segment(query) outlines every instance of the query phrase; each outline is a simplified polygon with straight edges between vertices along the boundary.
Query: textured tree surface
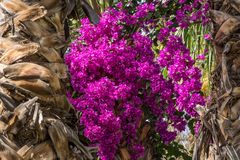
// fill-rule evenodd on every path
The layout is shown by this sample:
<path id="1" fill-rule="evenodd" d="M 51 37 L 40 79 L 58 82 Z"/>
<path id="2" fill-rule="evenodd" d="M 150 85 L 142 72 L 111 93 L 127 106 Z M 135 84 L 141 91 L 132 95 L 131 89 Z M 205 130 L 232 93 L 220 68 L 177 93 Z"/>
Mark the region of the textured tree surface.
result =
<path id="1" fill-rule="evenodd" d="M 223 160 L 227 159 L 236 160 L 240 159 L 240 87 L 240 74 L 239 70 L 240 64 L 240 0 L 211 0 L 212 10 L 209 12 L 213 23 L 213 42 L 215 47 L 216 67 L 212 74 L 212 83 L 211 104 L 209 104 L 207 109 L 202 115 L 203 126 L 197 140 L 195 147 L 193 159 L 197 160 L 200 159 L 216 159 Z"/>
<path id="2" fill-rule="evenodd" d="M 75 159 L 79 160 L 84 159 L 92 159 L 91 153 L 96 151 L 94 148 L 87 148 L 79 139 L 78 119 L 76 112 L 72 109 L 67 100 L 65 87 L 68 79 L 67 71 L 63 61 L 63 55 L 66 49 L 66 25 L 65 21 L 67 16 L 73 9 L 75 5 L 75 0 L 2 0 L 0 3 L 0 91 L 0 159 L 5 160 L 22 160 L 33 159 L 50 160 L 55 159 L 68 160 Z"/>

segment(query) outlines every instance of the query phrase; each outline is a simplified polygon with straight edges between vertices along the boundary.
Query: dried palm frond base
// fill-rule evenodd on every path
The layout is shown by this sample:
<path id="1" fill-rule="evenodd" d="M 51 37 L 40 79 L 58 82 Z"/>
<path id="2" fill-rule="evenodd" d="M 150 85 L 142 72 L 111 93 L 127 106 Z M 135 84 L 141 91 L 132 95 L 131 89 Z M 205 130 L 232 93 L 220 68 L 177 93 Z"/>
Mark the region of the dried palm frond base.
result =
<path id="1" fill-rule="evenodd" d="M 73 159 L 80 160 L 88 160 L 93 159 L 92 153 L 96 153 L 96 148 L 89 148 L 85 146 L 79 138 L 78 117 L 76 112 L 67 101 L 65 87 L 68 80 L 67 69 L 63 62 L 63 54 L 66 49 L 66 21 L 67 15 L 71 12 L 75 5 L 75 0 L 34 0 L 30 1 L 22 0 L 2 0 L 0 3 L 0 160 L 26 160 L 30 159 L 41 160 L 53 160 L 57 159 L 64 160 L 69 160 Z M 87 14 L 92 14 L 88 4 L 83 1 L 82 4 L 85 10 L 90 10 Z M 92 16 L 92 21 L 97 21 L 97 16 Z"/>
<path id="2" fill-rule="evenodd" d="M 79 138 L 76 132 L 67 125 L 67 123 L 72 123 L 70 117 L 75 116 L 68 113 L 62 113 L 63 117 L 68 119 L 61 119 L 59 116 L 59 112 L 47 107 L 41 107 L 37 97 L 34 97 L 26 102 L 19 105 L 12 111 L 6 111 L 1 114 L 0 123 L 1 124 L 0 128 L 1 132 L 0 141 L 0 158 L 9 160 L 14 159 L 44 159 L 49 160 L 58 158 L 63 159 L 94 159 L 90 152 L 97 152 L 89 148 L 85 147 L 85 145 L 80 142 Z"/>
<path id="3" fill-rule="evenodd" d="M 208 106 L 208 108 L 202 114 L 202 118 L 203 126 L 196 141 L 193 160 L 203 159 L 236 160 L 240 159 L 240 71 L 239 73 L 240 61 L 240 5 L 239 0 L 211 0 L 212 10 L 209 12 L 213 23 L 214 38 L 213 42 L 216 50 L 215 57 L 216 55 L 216 68 L 212 74 L 212 96 L 211 94 L 212 102 Z"/>

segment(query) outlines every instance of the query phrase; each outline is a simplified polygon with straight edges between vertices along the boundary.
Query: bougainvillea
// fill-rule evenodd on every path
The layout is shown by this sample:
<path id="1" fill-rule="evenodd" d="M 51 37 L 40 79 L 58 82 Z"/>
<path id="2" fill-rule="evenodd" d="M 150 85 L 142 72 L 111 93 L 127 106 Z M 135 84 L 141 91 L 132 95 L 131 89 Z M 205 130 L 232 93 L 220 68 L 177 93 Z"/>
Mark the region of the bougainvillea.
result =
<path id="1" fill-rule="evenodd" d="M 77 110 L 81 111 L 81 124 L 84 125 L 84 135 L 93 143 L 99 146 L 99 155 L 102 160 L 112 160 L 120 146 L 128 148 L 133 160 L 143 156 L 144 152 L 144 147 L 139 140 L 139 130 L 146 121 L 151 124 L 161 137 L 162 141 L 166 144 L 174 140 L 178 132 L 183 131 L 186 126 L 185 114 L 195 117 L 197 114 L 195 110 L 196 105 L 204 105 L 203 97 L 200 94 L 201 84 L 200 80 L 201 74 L 199 69 L 194 66 L 194 60 L 190 57 L 190 52 L 183 43 L 181 38 L 173 34 L 176 30 L 176 25 L 185 28 L 189 25 L 189 16 L 192 21 L 196 21 L 198 14 L 203 19 L 202 13 L 193 12 L 193 9 L 189 6 L 185 6 L 185 1 L 178 1 L 182 6 L 177 12 L 175 21 L 168 20 L 165 27 L 160 30 L 158 38 L 160 42 L 164 41 L 165 47 L 159 52 L 159 56 L 157 59 L 152 49 L 153 42 L 144 29 L 148 25 L 155 22 L 145 18 L 148 14 L 154 12 L 159 2 L 155 1 L 151 3 L 144 3 L 139 5 L 134 13 L 129 13 L 119 4 L 117 9 L 110 8 L 102 14 L 99 24 L 95 25 L 91 24 L 88 19 L 83 19 L 81 23 L 80 34 L 79 38 L 71 44 L 71 51 L 66 55 L 65 60 L 71 75 L 71 82 L 74 92 L 74 98 L 71 93 L 69 97 L 71 102 Z M 204 5 L 199 0 L 192 3 L 194 5 Z M 167 71 L 167 76 L 162 74 Z M 136 25 L 139 29 L 135 29 Z M 188 15 L 185 15 L 188 10 Z"/>

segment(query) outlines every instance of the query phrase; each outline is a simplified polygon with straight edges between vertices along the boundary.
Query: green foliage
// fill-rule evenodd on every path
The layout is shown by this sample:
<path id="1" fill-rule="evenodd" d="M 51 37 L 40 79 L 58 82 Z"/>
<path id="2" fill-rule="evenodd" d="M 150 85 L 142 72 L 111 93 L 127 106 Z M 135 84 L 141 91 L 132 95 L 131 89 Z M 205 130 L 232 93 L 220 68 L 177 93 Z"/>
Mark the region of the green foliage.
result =
<path id="1" fill-rule="evenodd" d="M 161 142 L 160 137 L 158 134 L 156 134 L 153 140 L 155 144 L 154 153 L 153 157 L 159 157 L 159 159 L 173 160 L 180 159 L 187 160 L 191 160 L 191 156 L 190 158 L 188 151 L 184 148 L 184 146 L 179 143 L 175 141 L 167 145 Z"/>

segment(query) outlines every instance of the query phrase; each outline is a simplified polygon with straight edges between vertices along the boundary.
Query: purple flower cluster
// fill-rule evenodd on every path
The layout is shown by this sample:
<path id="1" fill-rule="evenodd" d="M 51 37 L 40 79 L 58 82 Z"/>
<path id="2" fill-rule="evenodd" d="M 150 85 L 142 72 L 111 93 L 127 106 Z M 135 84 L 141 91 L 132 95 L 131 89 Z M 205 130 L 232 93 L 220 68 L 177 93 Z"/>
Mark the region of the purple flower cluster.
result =
<path id="1" fill-rule="evenodd" d="M 154 55 L 151 49 L 152 42 L 148 37 L 144 36 L 139 32 L 132 34 L 127 38 L 122 37 L 123 27 L 123 23 L 128 24 L 139 23 L 133 20 L 140 18 L 147 13 L 148 7 L 142 5 L 143 13 L 138 12 L 131 17 L 123 11 L 118 11 L 114 9 L 110 9 L 103 14 L 99 24 L 94 26 L 86 19 L 82 19 L 82 26 L 80 30 L 81 35 L 76 41 L 71 44 L 71 49 L 70 53 L 66 55 L 65 61 L 68 66 L 71 76 L 71 83 L 73 88 L 79 95 L 79 97 L 71 99 L 73 105 L 82 112 L 81 123 L 85 126 L 84 135 L 94 143 L 98 143 L 99 147 L 99 156 L 104 160 L 113 159 L 116 152 L 117 148 L 121 141 L 125 140 L 132 152 L 133 159 L 137 159 L 141 155 L 138 150 L 143 150 L 137 139 L 137 130 L 143 114 L 141 107 L 143 102 L 139 95 L 139 91 L 146 86 L 147 79 L 153 74 L 158 74 L 160 69 L 158 65 L 153 62 Z"/>
<path id="2" fill-rule="evenodd" d="M 193 24 L 194 23 L 200 23 L 200 21 L 203 25 L 207 24 L 208 21 L 209 23 L 208 13 L 210 6 L 207 0 L 195 0 L 187 2 L 185 1 L 187 0 L 180 0 L 177 2 L 181 5 L 180 6 L 178 10 L 176 10 L 176 14 L 171 16 L 171 18 L 166 20 L 165 27 L 161 28 L 158 37 L 158 39 L 161 41 L 165 40 L 165 38 L 172 34 L 173 34 L 176 32 L 176 28 L 179 27 L 182 29 L 187 29 L 189 25 Z M 163 6 L 168 4 L 170 2 L 168 1 L 167 1 L 163 3 Z M 174 22 L 172 21 L 173 19 L 174 21 Z"/>
<path id="3" fill-rule="evenodd" d="M 199 92 L 201 89 L 202 84 L 200 80 L 201 76 L 201 72 L 198 68 L 194 67 L 194 62 L 191 57 L 189 51 L 182 42 L 182 39 L 177 36 L 173 35 L 169 36 L 165 46 L 165 48 L 160 51 L 158 60 L 161 67 L 165 67 L 168 71 L 168 77 L 171 79 L 172 83 L 174 90 L 173 88 L 176 98 L 176 104 L 178 108 L 179 112 L 185 110 L 189 115 L 193 116 L 197 116 L 197 114 L 195 110 L 194 109 L 197 104 L 204 105 L 204 100 L 202 96 L 201 96 Z"/>
<path id="4" fill-rule="evenodd" d="M 137 19 L 141 18 L 145 18 L 148 14 L 149 12 L 153 12 L 155 9 L 155 8 L 153 3 L 144 3 L 141 5 L 137 6 L 136 11 L 137 9 L 136 13 L 133 15 L 133 18 Z"/>
<path id="5" fill-rule="evenodd" d="M 171 34 L 176 30 L 172 27 L 171 31 L 163 30 L 162 40 L 168 38 L 165 48 L 160 51 L 159 58 L 156 60 L 152 47 L 153 43 L 151 39 L 140 29 L 134 32 L 128 32 L 128 27 L 135 25 L 144 27 L 145 23 L 143 19 L 149 12 L 154 11 L 154 6 L 150 3 L 143 3 L 137 7 L 137 11 L 131 15 L 123 9 L 109 9 L 103 13 L 99 24 L 95 25 L 91 24 L 88 19 L 83 19 L 81 23 L 80 34 L 79 38 L 71 44 L 71 51 L 66 55 L 65 60 L 71 75 L 71 84 L 77 97 L 69 96 L 70 101 L 77 110 L 81 111 L 81 124 L 84 125 L 84 134 L 91 142 L 99 147 L 99 155 L 102 160 L 112 160 L 120 146 L 124 146 L 128 148 L 133 160 L 143 157 L 144 147 L 139 140 L 139 133 L 140 127 L 147 119 L 154 126 L 156 131 L 161 137 L 164 143 L 168 143 L 175 139 L 177 132 L 184 130 L 187 123 L 182 112 L 191 116 L 196 116 L 195 106 L 204 104 L 203 98 L 199 93 L 201 88 L 200 77 L 201 77 L 200 70 L 195 67 L 189 51 L 182 42 L 180 38 Z M 169 73 L 167 77 L 163 76 L 164 69 Z M 169 21 L 166 25 L 171 26 L 173 22 Z M 150 115 L 154 118 L 149 120 Z"/>
<path id="6" fill-rule="evenodd" d="M 175 99 L 176 100 L 170 103 L 176 105 L 178 111 L 183 111 L 187 113 L 193 117 L 199 116 L 195 110 L 196 105 L 204 105 L 205 103 L 203 96 L 200 93 L 201 87 L 202 85 L 200 80 L 201 76 L 201 72 L 198 68 L 194 67 L 194 62 L 190 56 L 190 52 L 183 43 L 181 38 L 175 35 L 178 26 L 182 29 L 186 29 L 191 24 L 201 22 L 204 26 L 208 21 L 209 19 L 207 15 L 209 10 L 209 3 L 205 0 L 195 0 L 187 2 L 184 0 L 179 0 L 180 8 L 175 12 L 177 13 L 164 21 L 166 21 L 164 25 L 160 30 L 158 36 L 158 40 L 161 42 L 165 41 L 165 47 L 159 52 L 159 56 L 158 60 L 161 67 L 165 68 L 168 72 L 168 78 L 171 80 L 173 88 L 173 92 L 176 97 L 171 100 Z M 178 123 L 178 127 L 174 124 L 172 125 L 180 131 L 184 129 L 184 121 L 178 118 L 172 121 Z M 175 138 L 174 133 L 170 134 L 165 132 L 167 138 L 168 136 L 168 141 Z M 199 55 L 199 60 L 204 60 L 204 55 Z M 159 128 L 157 123 L 157 130 L 163 130 L 161 127 L 167 127 L 164 125 Z M 170 119 L 173 119 L 170 113 L 175 113 L 172 111 L 168 113 Z M 209 39 L 210 35 L 205 35 L 205 39 Z M 169 1 L 164 2 L 169 4 Z"/>
<path id="7" fill-rule="evenodd" d="M 206 24 L 209 20 L 207 16 L 207 12 L 209 11 L 209 3 L 205 0 L 194 0 L 190 3 L 186 3 L 185 0 L 179 0 L 180 5 L 181 3 L 181 7 L 176 13 L 176 21 L 181 28 L 186 28 L 192 23 L 201 22 L 204 24 Z"/>

